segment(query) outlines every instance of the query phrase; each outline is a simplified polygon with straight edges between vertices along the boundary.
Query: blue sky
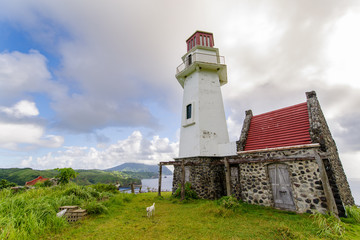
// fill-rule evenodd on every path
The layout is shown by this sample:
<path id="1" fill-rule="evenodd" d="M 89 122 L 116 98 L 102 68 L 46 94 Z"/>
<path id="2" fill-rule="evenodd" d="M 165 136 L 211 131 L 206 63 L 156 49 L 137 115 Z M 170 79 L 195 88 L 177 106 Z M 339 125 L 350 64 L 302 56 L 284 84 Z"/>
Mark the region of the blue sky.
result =
<path id="1" fill-rule="evenodd" d="M 0 0 L 0 167 L 30 167 L 40 169 L 62 167 L 106 169 L 127 162 L 138 162 L 151 164 L 170 160 L 178 155 L 178 141 L 182 95 L 182 89 L 175 77 L 175 71 L 186 51 L 185 40 L 197 30 L 214 32 L 215 45 L 225 57 L 228 68 L 228 83 L 222 89 L 230 138 L 233 142 L 239 137 L 245 110 L 252 108 L 254 115 L 306 101 L 304 92 L 315 90 L 338 146 L 341 158 L 348 177 L 358 177 L 360 156 L 360 108 L 360 74 L 358 70 L 360 31 L 356 24 L 360 22 L 360 10 L 358 1 L 286 1 L 282 0 L 260 1 L 184 1 L 175 5 L 168 1 L 44 1 Z"/>

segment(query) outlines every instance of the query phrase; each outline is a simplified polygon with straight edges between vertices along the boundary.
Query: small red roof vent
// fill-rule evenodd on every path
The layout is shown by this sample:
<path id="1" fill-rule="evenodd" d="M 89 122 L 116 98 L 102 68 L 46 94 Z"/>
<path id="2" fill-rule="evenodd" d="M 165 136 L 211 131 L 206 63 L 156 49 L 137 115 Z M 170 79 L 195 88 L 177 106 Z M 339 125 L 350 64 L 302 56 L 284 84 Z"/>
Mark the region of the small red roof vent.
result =
<path id="1" fill-rule="evenodd" d="M 200 31 L 196 31 L 193 35 L 186 40 L 187 46 L 187 51 L 191 50 L 191 49 L 197 45 L 205 46 L 209 47 L 213 47 L 214 45 L 214 41 L 213 34 L 208 32 Z"/>
<path id="2" fill-rule="evenodd" d="M 270 148 L 293 146 L 298 145 L 311 144 L 311 140 L 309 130 L 309 118 L 307 106 L 307 102 L 258 115 L 252 117 L 244 150 L 254 150 Z"/>

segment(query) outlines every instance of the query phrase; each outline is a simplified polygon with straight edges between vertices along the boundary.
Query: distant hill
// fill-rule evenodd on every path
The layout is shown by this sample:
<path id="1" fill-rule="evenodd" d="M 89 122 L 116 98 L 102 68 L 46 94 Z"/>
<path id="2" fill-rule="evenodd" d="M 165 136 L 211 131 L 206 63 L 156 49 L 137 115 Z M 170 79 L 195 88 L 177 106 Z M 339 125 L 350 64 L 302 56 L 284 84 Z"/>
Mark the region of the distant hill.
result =
<path id="1" fill-rule="evenodd" d="M 149 165 L 138 163 L 125 163 L 115 167 L 104 170 L 105 171 L 115 171 L 134 172 L 151 172 L 158 173 L 159 171 L 159 166 L 157 165 Z M 165 166 L 163 166 L 162 169 L 162 174 L 167 175 L 172 175 L 172 171 L 170 170 Z"/>

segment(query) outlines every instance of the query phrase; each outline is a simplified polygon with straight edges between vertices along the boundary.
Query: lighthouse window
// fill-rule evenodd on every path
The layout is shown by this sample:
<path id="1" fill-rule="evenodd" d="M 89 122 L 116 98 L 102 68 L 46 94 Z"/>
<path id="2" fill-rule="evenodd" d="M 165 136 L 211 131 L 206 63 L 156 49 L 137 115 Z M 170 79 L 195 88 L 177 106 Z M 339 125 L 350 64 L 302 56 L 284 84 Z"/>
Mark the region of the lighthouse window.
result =
<path id="1" fill-rule="evenodd" d="M 192 55 L 190 55 L 192 54 L 188 55 L 188 65 L 189 67 L 192 63 Z"/>
<path id="2" fill-rule="evenodd" d="M 192 104 L 188 104 L 186 107 L 186 119 L 190 119 L 191 118 L 192 108 Z"/>
<path id="3" fill-rule="evenodd" d="M 203 37 L 204 36 L 200 35 L 200 45 L 203 45 Z"/>

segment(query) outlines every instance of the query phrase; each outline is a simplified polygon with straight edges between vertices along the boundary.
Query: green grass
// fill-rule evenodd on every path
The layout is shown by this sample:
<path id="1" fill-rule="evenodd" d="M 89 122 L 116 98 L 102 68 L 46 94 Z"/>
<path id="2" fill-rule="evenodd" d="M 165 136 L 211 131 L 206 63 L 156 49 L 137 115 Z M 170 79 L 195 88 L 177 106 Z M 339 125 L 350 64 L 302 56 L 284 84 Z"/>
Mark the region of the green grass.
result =
<path id="1" fill-rule="evenodd" d="M 217 201 L 203 200 L 187 200 L 183 202 L 176 198 L 172 198 L 170 193 L 163 193 L 163 197 L 157 197 L 156 193 L 131 194 L 119 193 L 114 193 L 110 186 L 100 185 L 89 187 L 70 184 L 66 186 L 57 186 L 49 188 L 37 188 L 25 192 L 15 193 L 8 189 L 0 190 L 0 239 L 270 239 L 360 239 L 359 209 L 355 207 L 346 208 L 350 217 L 339 220 L 331 216 L 321 215 L 297 214 L 265 207 L 238 202 L 235 198 L 227 197 Z M 88 210 L 89 216 L 78 222 L 70 224 L 63 219 L 55 217 L 61 205 L 78 205 L 82 208 Z M 146 215 L 146 207 L 151 205 L 156 202 L 156 211 L 154 216 L 149 219 Z"/>
<path id="2" fill-rule="evenodd" d="M 43 188 L 31 189 L 27 191 L 15 193 L 9 189 L 4 189 L 0 191 L 0 239 L 36 239 L 39 235 L 59 232 L 65 229 L 68 225 L 67 221 L 62 218 L 57 218 L 56 215 L 60 206 L 67 205 L 78 205 L 85 209 L 89 208 L 93 214 L 97 214 L 108 211 L 103 201 L 98 201 L 105 198 L 108 199 L 115 194 L 98 191 L 90 187 L 80 186 L 73 184 L 69 184 L 65 186 L 56 186 L 49 188 Z"/>
<path id="3" fill-rule="evenodd" d="M 94 217 L 89 217 L 82 221 L 72 225 L 61 233 L 43 236 L 42 239 L 270 239 L 341 239 L 341 237 L 334 238 L 329 235 L 319 234 L 320 229 L 314 220 L 314 216 L 307 214 L 297 214 L 290 212 L 275 210 L 270 208 L 240 203 L 238 207 L 229 209 L 222 206 L 221 201 L 195 200 L 190 200 L 183 202 L 170 197 L 170 193 L 166 193 L 160 198 L 154 193 L 145 193 L 136 195 L 117 195 L 107 203 L 109 213 Z M 342 239 L 360 239 L 360 233 L 359 224 L 344 224 L 346 229 Z M 147 218 L 145 208 L 154 202 L 156 203 L 156 212 L 154 217 Z"/>

